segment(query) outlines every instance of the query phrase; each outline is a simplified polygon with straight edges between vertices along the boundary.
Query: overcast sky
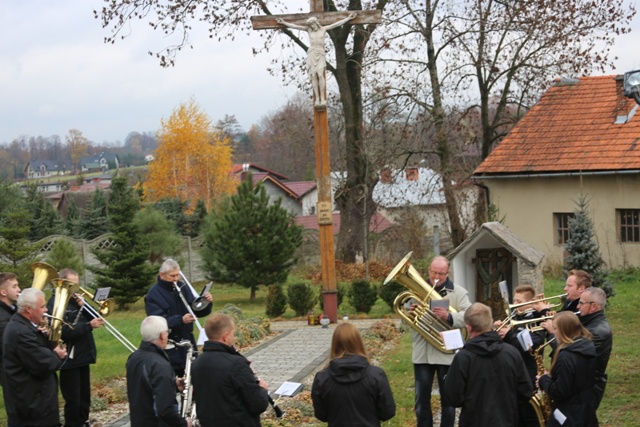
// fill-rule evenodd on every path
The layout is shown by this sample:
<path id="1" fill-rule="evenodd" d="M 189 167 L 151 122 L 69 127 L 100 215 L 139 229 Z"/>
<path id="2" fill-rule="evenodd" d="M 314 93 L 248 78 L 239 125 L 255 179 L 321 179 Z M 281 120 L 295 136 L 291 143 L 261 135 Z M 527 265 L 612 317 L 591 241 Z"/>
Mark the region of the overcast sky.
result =
<path id="1" fill-rule="evenodd" d="M 179 52 L 175 67 L 161 68 L 157 59 L 146 54 L 150 50 L 158 50 L 167 44 L 161 32 L 148 29 L 145 21 L 136 22 L 128 38 L 109 45 L 103 44 L 103 38 L 109 34 L 93 16 L 93 9 L 101 6 L 101 0 L 0 0 L 0 145 L 22 136 L 60 136 L 63 140 L 71 128 L 79 129 L 90 140 L 96 142 L 123 142 L 130 131 L 153 132 L 159 130 L 161 118 L 169 118 L 174 108 L 193 97 L 214 122 L 223 118 L 225 114 L 235 115 L 245 131 L 265 115 L 278 109 L 296 90 L 292 87 L 283 87 L 279 78 L 270 76 L 266 69 L 269 61 L 275 54 L 253 56 L 251 48 L 259 44 L 258 36 L 238 36 L 234 42 L 219 43 L 207 38 L 203 31 L 190 37 L 194 48 Z M 637 15 L 631 27 L 637 31 L 618 39 L 613 51 L 619 58 L 611 74 L 640 68 L 640 19 Z"/>

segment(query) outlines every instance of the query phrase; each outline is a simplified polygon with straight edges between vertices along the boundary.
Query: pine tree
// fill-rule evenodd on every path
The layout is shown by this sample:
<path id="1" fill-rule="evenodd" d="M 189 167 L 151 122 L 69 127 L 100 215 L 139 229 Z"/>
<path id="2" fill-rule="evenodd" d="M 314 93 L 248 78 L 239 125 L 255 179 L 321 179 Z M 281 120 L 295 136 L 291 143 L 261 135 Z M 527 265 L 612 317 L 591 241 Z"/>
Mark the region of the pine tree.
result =
<path id="1" fill-rule="evenodd" d="M 254 301 L 257 285 L 267 285 L 285 282 L 291 269 L 296 262 L 295 251 L 302 243 L 302 229 L 294 223 L 294 218 L 287 210 L 281 207 L 279 199 L 270 205 L 264 184 L 260 183 L 254 188 L 251 175 L 238 188 L 237 194 L 225 200 L 219 211 L 212 214 L 204 232 L 205 240 L 205 247 L 203 251 L 203 260 L 209 279 L 226 283 L 236 283 L 251 289 L 250 300 Z"/>
<path id="2" fill-rule="evenodd" d="M 36 241 L 44 238 L 52 234 L 56 234 L 62 231 L 62 223 L 59 218 L 51 203 L 45 199 L 43 194 L 35 184 L 30 184 L 27 188 L 25 199 L 27 209 L 31 215 L 30 224 L 30 229 L 28 237 L 31 241 Z"/>
<path id="3" fill-rule="evenodd" d="M 159 264 L 167 257 L 178 260 L 182 252 L 182 239 L 180 235 L 176 233 L 174 224 L 166 218 L 163 213 L 149 206 L 135 214 L 134 222 L 141 237 L 141 242 L 147 251 L 149 260 L 152 264 L 156 263 Z"/>
<path id="4" fill-rule="evenodd" d="M 589 202 L 584 194 L 580 194 L 574 213 L 574 218 L 569 221 L 570 234 L 565 244 L 565 251 L 569 254 L 565 259 L 563 270 L 566 275 L 571 269 L 578 269 L 586 271 L 591 275 L 592 285 L 603 289 L 608 296 L 615 295 L 612 284 L 607 280 L 608 272 L 606 271 L 604 262 L 600 254 L 599 246 L 595 239 L 594 227 L 588 213 Z"/>
<path id="5" fill-rule="evenodd" d="M 107 207 L 114 244 L 109 248 L 94 251 L 95 256 L 101 263 L 101 267 L 87 266 L 96 276 L 97 287 L 111 287 L 111 293 L 119 308 L 123 308 L 136 301 L 145 294 L 152 283 L 156 272 L 154 268 L 148 261 L 148 252 L 141 241 L 141 237 L 133 220 L 135 214 L 139 209 L 139 201 L 132 188 L 128 186 L 126 177 L 117 177 L 112 180 L 110 193 Z"/>
<path id="6" fill-rule="evenodd" d="M 70 198 L 70 201 L 67 210 L 67 214 L 64 220 L 64 229 L 67 234 L 73 237 L 82 238 L 82 227 L 80 215 L 80 211 L 77 206 L 74 198 Z"/>
<path id="7" fill-rule="evenodd" d="M 47 256 L 46 262 L 58 271 L 59 271 L 65 268 L 70 268 L 82 275 L 83 275 L 85 269 L 84 264 L 78 254 L 72 243 L 66 240 L 62 239 L 56 242 Z"/>
<path id="8" fill-rule="evenodd" d="M 107 212 L 107 200 L 104 191 L 98 188 L 97 188 L 91 197 L 88 207 L 82 212 L 80 221 L 79 222 L 79 227 L 81 231 L 81 237 L 85 239 L 90 240 L 109 232 L 109 224 Z"/>
<path id="9" fill-rule="evenodd" d="M 2 212 L 2 216 L 0 219 L 0 271 L 9 271 L 15 273 L 18 277 L 18 281 L 22 287 L 29 287 L 32 277 L 30 269 L 31 264 L 35 262 L 38 247 L 30 242 L 28 238 L 32 216 L 29 211 L 22 207 L 18 207 Z"/>

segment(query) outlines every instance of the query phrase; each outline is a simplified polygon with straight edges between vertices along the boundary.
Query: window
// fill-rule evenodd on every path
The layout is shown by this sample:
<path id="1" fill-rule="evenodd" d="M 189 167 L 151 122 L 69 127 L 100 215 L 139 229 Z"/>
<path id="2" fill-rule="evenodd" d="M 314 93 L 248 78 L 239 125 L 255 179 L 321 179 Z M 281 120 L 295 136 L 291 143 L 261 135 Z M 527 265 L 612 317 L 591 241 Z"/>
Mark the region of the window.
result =
<path id="1" fill-rule="evenodd" d="M 569 238 L 570 234 L 569 221 L 575 217 L 575 213 L 554 213 L 554 224 L 556 232 L 555 240 L 555 244 L 560 245 L 564 245 Z"/>
<path id="2" fill-rule="evenodd" d="M 617 209 L 620 229 L 620 242 L 640 242 L 640 209 Z"/>

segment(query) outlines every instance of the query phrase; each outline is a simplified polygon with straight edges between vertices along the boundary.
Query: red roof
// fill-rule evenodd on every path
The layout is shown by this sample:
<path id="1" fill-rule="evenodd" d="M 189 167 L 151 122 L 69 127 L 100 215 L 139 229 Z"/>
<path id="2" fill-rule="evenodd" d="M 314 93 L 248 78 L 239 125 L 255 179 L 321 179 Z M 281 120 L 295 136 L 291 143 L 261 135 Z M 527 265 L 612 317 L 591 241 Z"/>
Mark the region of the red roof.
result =
<path id="1" fill-rule="evenodd" d="M 379 233 L 393 226 L 391 222 L 385 218 L 382 214 L 375 212 L 370 221 L 370 232 Z M 312 229 L 319 230 L 318 220 L 316 215 L 312 215 L 308 216 L 301 216 L 295 217 L 295 223 L 302 226 L 305 229 Z M 340 229 L 340 212 L 332 213 L 333 219 L 333 234 L 337 235 Z"/>
<path id="2" fill-rule="evenodd" d="M 233 164 L 231 170 L 231 174 L 238 174 L 242 173 L 245 168 L 252 168 L 274 176 L 281 180 L 288 180 L 288 177 L 279 173 L 270 170 L 252 163 L 246 164 Z"/>
<path id="3" fill-rule="evenodd" d="M 296 182 L 287 182 L 283 184 L 300 197 L 316 187 L 316 181 L 298 181 Z"/>
<path id="4" fill-rule="evenodd" d="M 625 98 L 622 93 L 622 81 L 616 81 L 616 76 L 601 76 L 557 81 L 516 125 L 475 171 L 476 176 L 500 174 L 631 170 L 640 168 L 640 113 L 634 100 Z M 616 123 L 618 116 L 624 116 L 620 123 Z"/>

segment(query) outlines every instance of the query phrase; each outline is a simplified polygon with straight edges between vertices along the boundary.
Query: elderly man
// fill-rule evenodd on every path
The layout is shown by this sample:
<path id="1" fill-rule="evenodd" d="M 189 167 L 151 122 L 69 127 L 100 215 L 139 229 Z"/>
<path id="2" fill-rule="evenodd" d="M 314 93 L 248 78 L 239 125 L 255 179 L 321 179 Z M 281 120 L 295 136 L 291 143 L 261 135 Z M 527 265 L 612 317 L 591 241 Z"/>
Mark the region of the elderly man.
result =
<path id="1" fill-rule="evenodd" d="M 418 427 L 433 427 L 433 416 L 431 406 L 431 398 L 433 381 L 436 373 L 440 390 L 443 390 L 445 377 L 455 355 L 444 353 L 432 345 L 414 330 L 413 335 L 413 349 L 412 360 L 414 365 L 415 387 L 415 407 Z M 442 256 L 437 256 L 430 263 L 427 282 L 433 287 L 433 291 L 449 301 L 449 307 L 456 309 L 457 313 L 451 313 L 443 307 L 434 307 L 433 314 L 454 328 L 464 328 L 464 312 L 471 305 L 465 289 L 454 284 L 449 278 L 449 260 Z M 441 427 L 453 427 L 455 419 L 455 409 L 440 392 L 441 408 Z"/>
<path id="2" fill-rule="evenodd" d="M 145 309 L 148 316 L 154 315 L 164 317 L 167 321 L 170 332 L 169 339 L 177 343 L 183 340 L 189 340 L 195 350 L 196 344 L 193 332 L 195 317 L 204 317 L 210 314 L 212 309 L 212 303 L 198 311 L 193 310 L 190 308 L 196 298 L 187 285 L 180 281 L 180 266 L 176 261 L 169 259 L 160 266 L 158 281 L 148 292 L 145 298 Z M 177 346 L 167 351 L 177 376 L 183 376 L 186 363 L 187 348 L 183 346 Z M 212 295 L 207 292 L 203 295 L 207 301 L 212 302 Z"/>
<path id="3" fill-rule="evenodd" d="M 581 322 L 592 335 L 592 340 L 596 349 L 596 376 L 594 388 L 595 394 L 596 409 L 597 409 L 603 397 L 606 385 L 607 379 L 606 369 L 612 348 L 612 332 L 607 318 L 604 312 L 604 308 L 606 304 L 606 293 L 600 288 L 590 287 L 585 289 L 580 298 L 578 304 L 580 312 Z"/>
<path id="4" fill-rule="evenodd" d="M 3 346 L 3 358 L 5 370 L 4 399 L 9 426 L 44 426 L 57 427 L 59 423 L 58 386 L 56 372 L 61 366 L 67 355 L 66 350 L 58 344 L 53 350 L 49 347 L 49 338 L 38 327 L 43 321 L 43 317 L 47 310 L 44 293 L 36 288 L 29 288 L 22 291 L 17 300 L 17 312 L 11 319 L 5 330 Z"/>
<path id="5" fill-rule="evenodd" d="M 148 316 L 142 321 L 140 329 L 142 340 L 140 348 L 130 355 L 126 365 L 127 390 L 130 412 L 131 427 L 147 427 L 151 426 L 164 427 L 192 427 L 191 419 L 183 419 L 178 411 L 178 405 L 176 400 L 177 382 L 168 357 L 164 351 L 168 342 L 169 332 L 166 319 L 159 316 Z"/>

